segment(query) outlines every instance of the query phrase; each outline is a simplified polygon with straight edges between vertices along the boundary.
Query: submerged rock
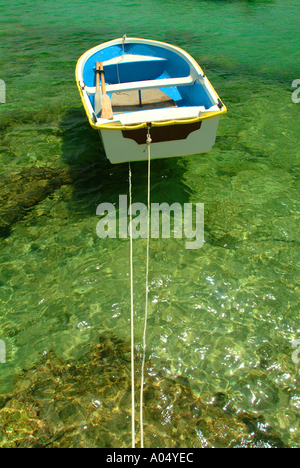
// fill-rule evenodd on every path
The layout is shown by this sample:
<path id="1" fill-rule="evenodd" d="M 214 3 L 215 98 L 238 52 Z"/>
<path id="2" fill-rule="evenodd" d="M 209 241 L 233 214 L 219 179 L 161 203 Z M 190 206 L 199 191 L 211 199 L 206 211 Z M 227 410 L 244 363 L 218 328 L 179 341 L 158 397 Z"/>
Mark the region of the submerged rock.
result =
<path id="1" fill-rule="evenodd" d="M 24 168 L 5 174 L 1 174 L 0 191 L 0 236 L 6 235 L 12 226 L 26 215 L 27 211 L 45 199 L 63 185 L 70 184 L 74 181 L 69 168 L 60 169 L 40 168 L 32 168 L 28 169 Z"/>
<path id="2" fill-rule="evenodd" d="M 64 361 L 52 352 L 48 353 L 39 364 L 18 376 L 14 392 L 8 395 L 0 396 L 0 447 L 74 447 L 125 448 L 131 446 L 131 385 L 129 348 L 112 334 L 108 333 L 101 336 L 98 344 L 90 349 L 78 359 Z M 224 393 L 218 393 L 211 404 L 207 405 L 193 396 L 186 378 L 175 378 L 151 367 L 149 362 L 146 374 L 144 397 L 144 430 L 146 447 L 190 448 L 203 447 L 284 447 L 283 443 L 273 430 L 264 421 L 262 416 L 243 413 L 237 414 Z M 136 421 L 136 442 L 139 447 L 139 421 Z M 139 395 L 139 377 L 136 376 L 136 401 Z M 139 411 L 137 400 L 136 405 L 136 416 Z"/>

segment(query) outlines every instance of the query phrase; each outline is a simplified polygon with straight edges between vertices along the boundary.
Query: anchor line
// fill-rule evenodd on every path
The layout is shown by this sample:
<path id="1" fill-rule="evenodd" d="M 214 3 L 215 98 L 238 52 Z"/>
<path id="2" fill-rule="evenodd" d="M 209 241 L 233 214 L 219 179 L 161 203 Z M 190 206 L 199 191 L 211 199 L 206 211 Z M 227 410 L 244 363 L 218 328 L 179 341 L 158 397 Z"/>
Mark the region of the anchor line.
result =
<path id="1" fill-rule="evenodd" d="M 149 289 L 148 285 L 149 269 L 149 258 L 150 236 L 150 195 L 151 169 L 150 165 L 151 157 L 150 145 L 152 141 L 150 133 L 150 126 L 148 126 L 147 140 L 148 160 L 148 172 L 147 203 L 148 207 L 147 214 L 147 229 L 146 272 L 146 281 L 145 288 L 146 292 L 145 297 L 145 313 L 142 346 L 141 386 L 140 391 L 140 426 L 141 448 L 144 448 L 143 407 L 143 396 L 145 380 L 144 371 L 145 367 L 146 345 L 147 322 L 148 312 L 148 297 Z M 130 162 L 129 165 L 129 201 L 130 205 L 129 210 L 130 225 L 129 223 L 130 247 L 130 281 L 131 303 L 131 397 L 132 419 L 132 448 L 135 448 L 135 400 L 134 361 L 134 315 L 133 292 L 133 254 L 132 231 L 132 176 Z"/>
<path id="2" fill-rule="evenodd" d="M 147 319 L 148 313 L 148 297 L 149 289 L 148 285 L 149 265 L 150 230 L 150 167 L 151 155 L 150 146 L 152 141 L 150 133 L 150 126 L 148 126 L 147 140 L 148 160 L 148 178 L 147 201 L 148 208 L 147 211 L 147 249 L 146 272 L 146 281 L 145 288 L 146 292 L 145 301 L 145 316 L 144 320 L 143 341 L 143 353 L 142 360 L 141 377 L 140 400 L 140 422 L 141 444 L 141 448 L 144 448 L 144 441 L 143 418 L 143 403 L 144 381 L 144 370 L 145 366 L 146 346 Z"/>
<path id="3" fill-rule="evenodd" d="M 130 242 L 130 280 L 131 302 L 131 395 L 132 417 L 132 448 L 135 448 L 135 393 L 134 372 L 134 318 L 133 295 L 133 259 L 132 236 L 132 213 L 131 209 L 132 205 L 132 176 L 130 162 L 129 164 L 129 212 L 130 222 L 129 226 Z"/>

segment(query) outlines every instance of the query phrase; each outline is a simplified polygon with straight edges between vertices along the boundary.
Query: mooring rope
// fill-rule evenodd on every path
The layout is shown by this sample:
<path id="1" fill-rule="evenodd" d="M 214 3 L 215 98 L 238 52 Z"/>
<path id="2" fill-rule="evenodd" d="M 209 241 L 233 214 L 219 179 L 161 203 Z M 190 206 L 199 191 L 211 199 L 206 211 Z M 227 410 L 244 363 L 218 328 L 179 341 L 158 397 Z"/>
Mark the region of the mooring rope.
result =
<path id="1" fill-rule="evenodd" d="M 134 367 L 134 319 L 133 296 L 133 259 L 132 236 L 132 213 L 131 209 L 132 205 L 132 176 L 130 162 L 129 164 L 129 212 L 130 222 L 129 226 L 130 242 L 130 279 L 131 301 L 131 393 L 132 399 L 131 403 L 132 409 L 132 448 L 135 448 L 135 400 Z"/>
<path id="2" fill-rule="evenodd" d="M 119 67 L 118 68 L 119 63 L 120 63 L 124 60 L 125 52 L 125 41 L 127 37 L 126 34 L 124 34 L 122 40 L 122 57 L 120 61 L 116 63 L 117 71 L 118 83 L 120 84 Z"/>
<path id="3" fill-rule="evenodd" d="M 148 185 L 147 216 L 147 249 L 146 272 L 146 287 L 145 310 L 144 326 L 143 337 L 143 354 L 142 359 L 141 378 L 140 401 L 140 422 L 141 444 L 141 448 L 144 448 L 143 418 L 143 403 L 144 381 L 144 369 L 145 365 L 146 345 L 147 318 L 148 314 L 148 283 L 149 261 L 150 232 L 150 162 L 151 158 L 150 145 L 152 141 L 150 134 L 150 127 L 148 127 L 147 141 L 148 159 Z"/>
<path id="4" fill-rule="evenodd" d="M 146 289 L 145 312 L 142 348 L 143 353 L 142 357 L 141 378 L 140 401 L 140 422 L 141 444 L 141 448 L 144 448 L 143 417 L 143 402 L 144 380 L 145 357 L 146 353 L 146 337 L 147 327 L 148 305 L 148 287 L 149 265 L 150 228 L 150 162 L 151 158 L 150 145 L 152 141 L 150 134 L 150 127 L 148 127 L 147 139 L 148 161 L 148 188 L 147 203 L 148 207 L 147 214 L 147 249 L 146 272 Z M 131 300 L 131 390 L 132 422 L 132 448 L 135 448 L 135 396 L 134 373 L 134 318 L 133 295 L 133 255 L 132 232 L 132 176 L 130 162 L 129 165 L 129 214 L 130 222 L 129 226 L 130 244 L 130 278 Z"/>

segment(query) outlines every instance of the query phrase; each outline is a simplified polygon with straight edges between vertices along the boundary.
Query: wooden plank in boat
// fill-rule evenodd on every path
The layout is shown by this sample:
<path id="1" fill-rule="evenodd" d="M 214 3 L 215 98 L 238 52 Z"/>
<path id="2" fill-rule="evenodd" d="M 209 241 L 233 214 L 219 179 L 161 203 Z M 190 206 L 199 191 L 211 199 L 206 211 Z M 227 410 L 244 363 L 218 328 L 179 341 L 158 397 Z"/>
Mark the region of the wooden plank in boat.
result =
<path id="1" fill-rule="evenodd" d="M 189 76 L 176 78 L 169 78 L 146 80 L 129 82 L 113 84 L 107 84 L 106 89 L 107 93 L 113 93 L 122 92 L 130 90 L 148 89 L 153 88 L 171 87 L 186 86 L 191 85 L 195 82 L 195 78 L 190 75 Z M 95 87 L 93 88 L 87 88 L 90 92 L 94 92 Z"/>
<path id="2" fill-rule="evenodd" d="M 139 94 L 137 90 L 131 91 L 125 91 L 121 93 L 113 93 L 111 98 L 111 102 L 113 109 L 113 113 L 124 112 L 129 112 L 139 110 L 153 109 L 158 108 L 173 107 L 177 107 L 176 102 L 172 99 L 165 93 L 158 89 L 145 89 L 141 91 L 141 96 L 142 106 L 140 106 L 139 99 Z"/>

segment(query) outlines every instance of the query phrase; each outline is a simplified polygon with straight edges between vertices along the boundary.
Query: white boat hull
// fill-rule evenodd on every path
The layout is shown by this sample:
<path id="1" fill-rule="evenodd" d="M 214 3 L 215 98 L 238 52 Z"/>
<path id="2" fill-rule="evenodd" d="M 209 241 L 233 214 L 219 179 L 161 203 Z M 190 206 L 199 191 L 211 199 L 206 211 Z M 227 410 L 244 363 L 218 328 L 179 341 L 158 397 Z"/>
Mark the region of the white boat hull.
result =
<path id="1" fill-rule="evenodd" d="M 176 139 L 176 133 L 180 135 L 180 126 L 174 125 L 174 139 L 170 141 L 161 141 L 155 142 L 155 138 L 151 143 L 151 159 L 157 159 L 190 155 L 200 153 L 205 153 L 210 151 L 215 142 L 219 121 L 219 116 L 217 116 L 203 121 L 202 120 L 200 128 L 192 131 L 186 138 Z M 131 138 L 124 137 L 122 130 L 116 131 L 101 129 L 99 133 L 101 137 L 107 157 L 112 164 L 128 162 L 129 161 L 141 161 L 147 159 L 146 142 L 147 129 L 140 129 L 144 131 L 140 137 L 140 141 L 145 137 L 143 142 L 139 143 Z M 150 136 L 154 134 L 156 126 L 150 129 Z M 162 127 L 166 133 L 166 127 Z M 127 132 L 133 132 L 131 129 Z"/>
<path id="2" fill-rule="evenodd" d="M 220 115 L 225 114 L 227 110 L 201 68 L 189 54 L 176 46 L 156 41 L 134 38 L 122 38 L 95 47 L 84 54 L 78 61 L 75 74 L 78 87 L 85 110 L 91 126 L 98 131 L 102 139 L 107 158 L 114 164 L 126 162 L 147 160 L 146 146 L 148 129 L 150 128 L 151 144 L 151 160 L 209 152 L 215 142 Z M 95 113 L 96 84 L 95 62 L 103 62 L 106 83 L 105 87 L 110 99 L 113 114 L 112 120 L 106 120 L 101 113 Z"/>

